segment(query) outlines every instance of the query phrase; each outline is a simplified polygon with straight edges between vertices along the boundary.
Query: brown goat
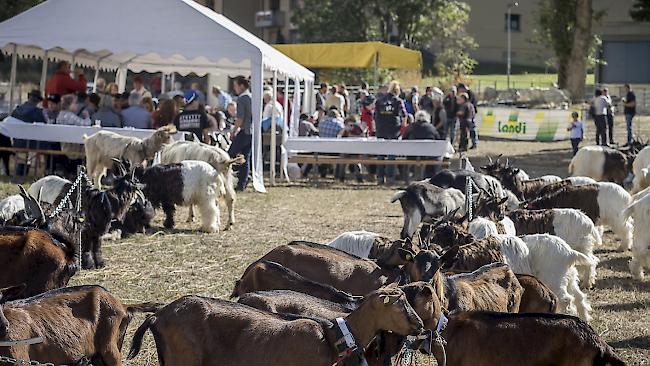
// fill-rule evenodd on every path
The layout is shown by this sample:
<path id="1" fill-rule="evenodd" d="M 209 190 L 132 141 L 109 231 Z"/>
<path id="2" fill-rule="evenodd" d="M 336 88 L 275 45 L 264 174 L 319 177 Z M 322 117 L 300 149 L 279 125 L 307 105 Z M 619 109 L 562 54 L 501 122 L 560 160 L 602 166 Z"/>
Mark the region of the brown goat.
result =
<path id="1" fill-rule="evenodd" d="M 525 274 L 515 274 L 524 291 L 521 300 L 519 311 L 521 313 L 557 313 L 558 298 L 547 286 L 533 275 Z"/>
<path id="2" fill-rule="evenodd" d="M 230 297 L 241 297 L 248 293 L 258 291 L 281 290 L 290 290 L 310 295 L 325 300 L 344 305 L 352 304 L 356 304 L 357 299 L 351 295 L 328 285 L 313 281 L 300 275 L 292 270 L 285 267 L 278 263 L 264 260 L 260 260 L 250 266 L 240 280 L 237 281 Z"/>
<path id="3" fill-rule="evenodd" d="M 579 186 L 569 186 L 557 190 L 547 195 L 539 197 L 529 202 L 522 203 L 528 209 L 572 208 L 581 210 L 595 223 L 599 222 L 600 210 L 598 202 L 599 188 L 598 184 L 587 184 Z"/>
<path id="4" fill-rule="evenodd" d="M 402 273 L 401 269 L 391 268 L 382 268 L 372 261 L 367 259 L 363 259 L 324 245 L 305 242 L 293 242 L 286 245 L 278 246 L 250 265 L 245 271 L 242 278 L 247 277 L 249 271 L 253 270 L 261 260 L 276 262 L 290 269 L 307 278 L 321 283 L 330 285 L 340 290 L 356 295 L 364 295 L 399 279 Z"/>
<path id="5" fill-rule="evenodd" d="M 135 332 L 129 358 L 135 357 L 139 351 L 145 331 L 150 328 L 155 338 L 160 365 L 255 365 L 278 366 L 331 365 L 337 361 L 343 349 L 337 349 L 336 345 L 341 339 L 337 332 L 336 321 L 313 318 L 304 318 L 288 315 L 273 314 L 244 305 L 221 300 L 194 296 L 186 296 L 168 305 L 146 320 Z M 384 288 L 367 295 L 359 307 L 344 318 L 356 344 L 362 349 L 382 330 L 392 331 L 403 336 L 421 331 L 423 325 L 422 321 L 409 304 L 403 291 L 396 288 Z"/>
<path id="6" fill-rule="evenodd" d="M 55 239 L 48 233 L 42 230 L 18 227 L 2 227 L 0 231 L 0 288 L 24 284 L 25 288 L 23 292 L 19 294 L 14 293 L 14 296 L 6 296 L 5 300 L 14 300 L 18 298 L 33 296 L 51 290 L 66 286 L 69 280 L 78 270 L 74 249 Z"/>
<path id="7" fill-rule="evenodd" d="M 606 365 L 621 366 L 626 365 L 605 341 L 601 339 L 587 323 L 576 317 L 557 314 L 521 314 L 486 312 L 459 312 L 450 314 L 448 324 L 442 335 L 447 342 L 447 363 L 456 366 L 477 366 L 500 365 L 506 366 L 533 365 L 582 366 L 593 365 Z"/>
<path id="8" fill-rule="evenodd" d="M 537 191 L 535 195 L 538 196 L 542 196 L 553 193 L 554 192 L 560 189 L 565 188 L 569 186 L 573 186 L 573 182 L 571 180 L 565 179 L 558 182 L 550 183 L 545 186 L 544 186 Z"/>
<path id="9" fill-rule="evenodd" d="M 482 267 L 472 272 L 453 275 L 445 278 L 444 284 L 446 301 L 444 303 L 445 308 L 451 311 L 456 310 L 466 311 L 479 310 L 487 310 L 505 312 L 518 312 L 524 291 L 522 287 L 508 265 L 504 263 L 493 263 Z"/>
<path id="10" fill-rule="evenodd" d="M 18 345 L 0 349 L 0 355 L 28 361 L 35 360 L 57 364 L 74 364 L 85 358 L 93 364 L 114 365 L 121 365 L 121 348 L 125 333 L 134 312 L 155 312 L 162 306 L 150 303 L 131 305 L 124 305 L 103 288 L 98 286 L 80 286 L 54 290 L 31 298 L 5 303 L 0 309 L 3 318 L 0 322 L 0 338 L 7 340 L 22 340 L 37 336 L 44 338 L 43 344 L 33 345 Z"/>
<path id="11" fill-rule="evenodd" d="M 513 222 L 517 233 L 521 235 L 529 234 L 546 233 L 555 235 L 555 230 L 553 222 L 554 216 L 552 209 L 530 210 L 523 210 L 523 209 L 511 211 L 508 215 Z"/>
<path id="12" fill-rule="evenodd" d="M 250 292 L 242 295 L 237 302 L 246 305 L 262 310 L 274 313 L 284 313 L 293 314 L 310 317 L 319 317 L 327 319 L 334 319 L 337 317 L 344 317 L 357 307 L 358 303 L 353 306 L 347 306 L 310 295 L 290 290 L 272 290 L 270 291 L 262 291 Z"/>

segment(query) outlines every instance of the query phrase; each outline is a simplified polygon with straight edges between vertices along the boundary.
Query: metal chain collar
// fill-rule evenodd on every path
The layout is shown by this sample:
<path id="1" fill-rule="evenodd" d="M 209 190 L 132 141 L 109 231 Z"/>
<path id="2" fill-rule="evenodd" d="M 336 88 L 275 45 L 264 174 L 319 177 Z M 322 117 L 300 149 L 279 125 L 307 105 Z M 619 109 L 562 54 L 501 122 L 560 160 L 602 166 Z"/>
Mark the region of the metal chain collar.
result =
<path id="1" fill-rule="evenodd" d="M 76 179 L 64 197 L 60 202 L 54 211 L 49 217 L 52 218 L 58 215 L 64 208 L 69 201 L 72 205 L 70 198 L 71 194 L 72 194 L 80 183 L 81 183 L 82 179 L 85 179 L 86 183 L 92 186 L 92 183 L 88 177 L 82 169 L 78 175 Z"/>
<path id="2" fill-rule="evenodd" d="M 42 363 L 34 360 L 28 361 L 4 356 L 0 356 L 0 364 L 24 365 L 39 366 L 56 366 L 52 363 Z M 68 366 L 66 365 L 59 365 L 62 366 Z"/>

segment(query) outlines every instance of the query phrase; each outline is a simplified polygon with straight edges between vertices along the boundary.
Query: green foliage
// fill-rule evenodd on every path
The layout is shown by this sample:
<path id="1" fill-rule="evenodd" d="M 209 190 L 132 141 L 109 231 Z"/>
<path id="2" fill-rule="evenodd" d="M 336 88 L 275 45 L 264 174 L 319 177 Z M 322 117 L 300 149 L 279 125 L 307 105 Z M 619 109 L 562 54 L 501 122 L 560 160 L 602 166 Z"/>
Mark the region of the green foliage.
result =
<path id="1" fill-rule="evenodd" d="M 3 0 L 0 9 L 0 22 L 10 18 L 44 1 L 45 0 Z"/>
<path id="2" fill-rule="evenodd" d="M 477 62 L 469 56 L 469 51 L 478 47 L 475 41 L 466 31 L 466 25 L 469 20 L 470 7 L 465 3 L 461 1 L 451 0 L 438 0 L 435 4 L 430 22 L 434 32 L 433 36 L 434 42 L 433 50 L 436 56 L 435 64 L 435 68 L 439 76 L 450 78 L 459 79 L 464 75 L 471 74 Z"/>
<path id="3" fill-rule="evenodd" d="M 636 21 L 642 22 L 646 22 L 650 21 L 650 0 L 635 0 L 635 1 L 630 12 L 630 16 Z"/>
<path id="4" fill-rule="evenodd" d="M 294 10 L 291 21 L 299 29 L 302 42 L 333 42 L 356 41 L 364 41 L 369 40 L 370 27 L 368 23 L 368 17 L 364 16 L 366 9 L 363 1 L 333 0 L 303 0 L 303 6 Z"/>

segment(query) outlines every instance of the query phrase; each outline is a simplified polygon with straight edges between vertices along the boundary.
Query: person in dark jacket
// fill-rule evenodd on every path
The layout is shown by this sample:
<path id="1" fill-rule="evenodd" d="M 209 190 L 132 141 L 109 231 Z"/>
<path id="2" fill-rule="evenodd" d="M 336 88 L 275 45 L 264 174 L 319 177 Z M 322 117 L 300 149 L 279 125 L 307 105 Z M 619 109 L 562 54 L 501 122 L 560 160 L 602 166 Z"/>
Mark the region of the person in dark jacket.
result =
<path id="1" fill-rule="evenodd" d="M 471 149 L 478 148 L 478 134 L 476 128 L 476 124 L 474 118 L 476 114 L 477 110 L 477 99 L 475 93 L 469 89 L 470 88 L 463 83 L 459 83 L 457 86 L 457 92 L 459 95 L 463 93 L 467 94 L 468 98 L 467 101 L 472 104 L 474 113 L 471 120 L 468 122 L 469 126 L 469 133 L 472 144 Z"/>
<path id="2" fill-rule="evenodd" d="M 404 140 L 441 140 L 441 136 L 435 126 L 431 122 L 431 115 L 425 111 L 418 111 L 415 115 L 415 122 L 409 125 L 404 132 L 403 137 Z M 433 176 L 441 169 L 440 165 L 426 165 L 424 172 L 424 177 L 429 177 Z M 442 158 L 420 157 L 421 160 L 439 160 Z M 421 179 L 423 175 L 419 174 L 420 178 Z"/>
<path id="3" fill-rule="evenodd" d="M 41 123 L 46 123 L 46 119 L 41 108 L 38 106 L 43 100 L 42 93 L 38 90 L 33 90 L 28 93 L 28 100 L 24 103 L 18 106 L 12 113 L 12 117 L 16 118 L 27 123 L 32 123 L 36 122 Z M 35 149 L 39 147 L 39 142 L 32 140 L 14 139 L 13 147 L 18 148 L 30 148 Z M 27 161 L 19 160 L 21 161 L 16 163 L 16 175 L 21 176 L 28 174 L 28 161 L 31 157 L 28 156 Z"/>
<path id="4" fill-rule="evenodd" d="M 398 83 L 393 80 L 388 88 L 388 92 L 380 97 L 375 103 L 375 118 L 376 137 L 386 139 L 398 139 L 400 135 L 400 130 L 405 121 L 406 116 L 406 112 L 403 100 L 398 97 L 401 91 Z M 386 166 L 382 165 L 378 169 L 378 184 L 383 184 L 387 182 L 392 185 L 395 181 L 395 165 L 390 165 Z M 386 156 L 379 156 L 380 161 L 386 159 Z M 394 160 L 395 156 L 388 156 L 388 160 Z M 388 177 L 386 181 L 386 174 Z"/>
<path id="5" fill-rule="evenodd" d="M 459 105 L 459 109 L 457 115 L 459 121 L 460 135 L 460 141 L 459 150 L 460 152 L 467 151 L 468 139 L 468 131 L 471 137 L 471 128 L 475 115 L 475 110 L 473 104 L 469 100 L 467 93 L 462 93 L 457 96 L 457 101 Z M 470 148 L 474 148 L 477 146 L 475 144 Z"/>
<path id="6" fill-rule="evenodd" d="M 442 135 L 443 138 L 449 138 L 450 143 L 454 146 L 456 123 L 457 120 L 456 115 L 458 111 L 458 104 L 456 100 L 457 96 L 457 90 L 455 86 L 451 86 L 453 87 L 449 88 L 445 97 L 443 100 L 443 104 L 446 114 L 446 119 L 444 128 L 444 132 Z"/>

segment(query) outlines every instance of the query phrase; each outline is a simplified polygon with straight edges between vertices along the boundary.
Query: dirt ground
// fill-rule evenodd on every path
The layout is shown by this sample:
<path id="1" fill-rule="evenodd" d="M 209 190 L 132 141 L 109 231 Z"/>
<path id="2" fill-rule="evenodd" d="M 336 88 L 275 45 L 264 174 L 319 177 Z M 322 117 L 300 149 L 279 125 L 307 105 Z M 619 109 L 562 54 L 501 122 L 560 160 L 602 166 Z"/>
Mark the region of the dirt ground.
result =
<path id="1" fill-rule="evenodd" d="M 162 229 L 162 214 L 157 214 L 152 232 L 115 242 L 106 242 L 103 248 L 108 267 L 100 270 L 84 271 L 72 279 L 70 285 L 101 284 L 126 303 L 149 301 L 169 302 L 185 294 L 197 294 L 227 299 L 235 280 L 239 278 L 247 265 L 275 246 L 300 239 L 324 243 L 344 231 L 364 229 L 397 238 L 401 227 L 401 211 L 398 204 L 388 203 L 395 187 L 378 187 L 373 184 L 340 184 L 326 179 L 317 183 L 304 181 L 272 188 L 265 194 L 246 192 L 240 195 L 237 204 L 237 223 L 231 230 L 212 235 L 197 233 L 198 223 L 185 223 L 187 209 L 177 211 L 177 230 L 167 232 Z M 650 280 L 643 282 L 632 279 L 628 269 L 629 253 L 616 253 L 617 240 L 608 232 L 603 247 L 595 249 L 600 260 L 597 283 L 588 295 L 593 307 L 593 326 L 631 365 L 650 365 Z M 549 143 L 482 141 L 479 149 L 469 156 L 476 167 L 485 161 L 485 155 L 503 154 L 509 157 L 512 164 L 522 167 L 532 176 L 551 174 L 566 176 L 570 153 L 568 141 Z M 157 358 L 153 338 L 147 334 L 141 354 L 126 365 L 157 365 Z M 125 358 L 134 331 L 144 318 L 138 315 L 131 323 L 123 351 Z M 0 185 L 0 198 L 15 192 L 15 187 L 6 181 Z M 617 119 L 616 140 L 624 141 L 624 121 Z M 650 125 L 641 129 L 650 137 Z M 644 118 L 642 124 L 650 124 L 650 118 Z M 420 359 L 419 364 L 433 363 Z M 586 134 L 590 137 L 593 133 L 590 129 Z"/>

